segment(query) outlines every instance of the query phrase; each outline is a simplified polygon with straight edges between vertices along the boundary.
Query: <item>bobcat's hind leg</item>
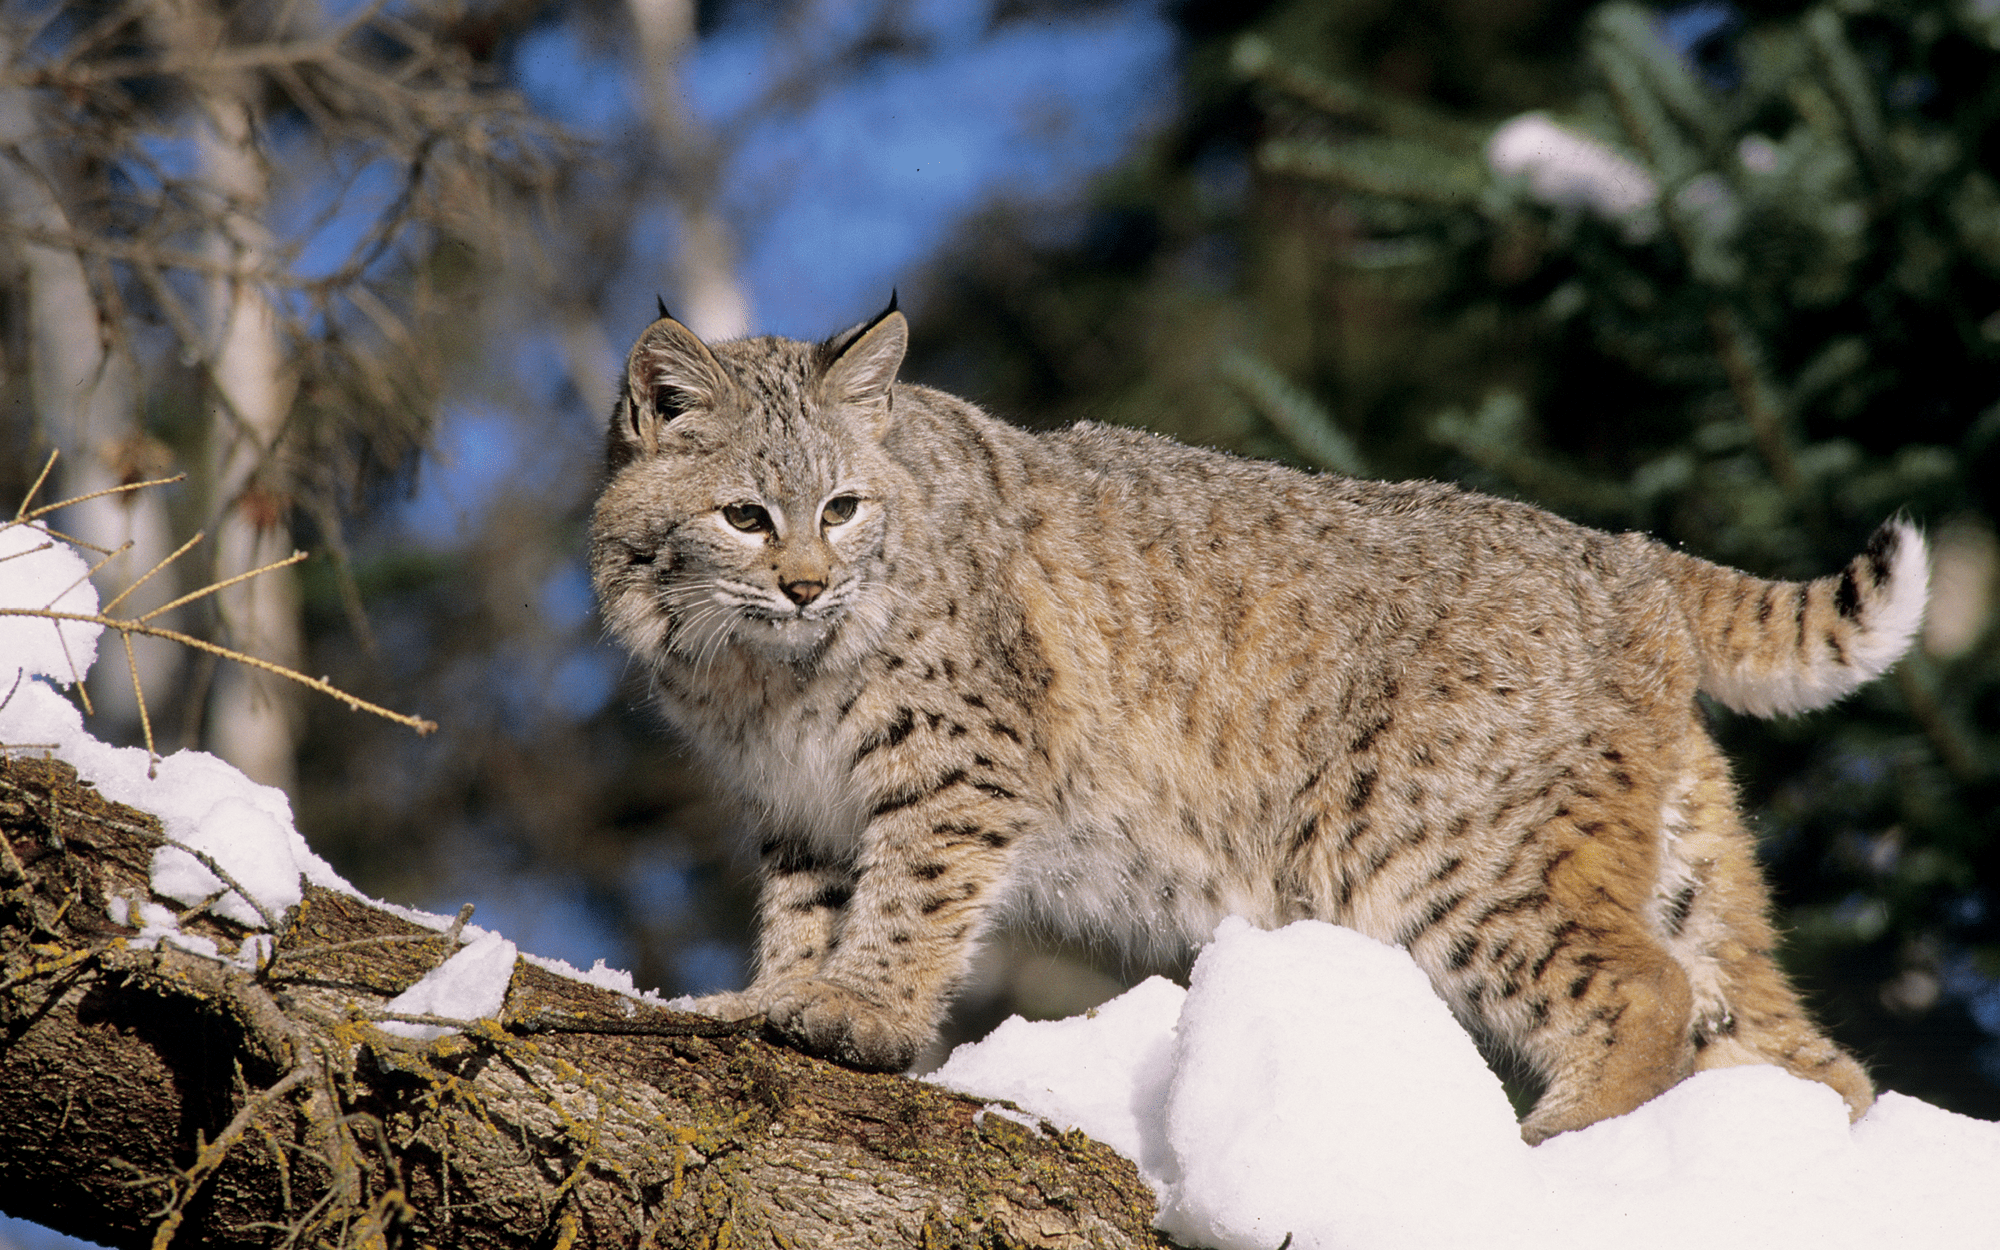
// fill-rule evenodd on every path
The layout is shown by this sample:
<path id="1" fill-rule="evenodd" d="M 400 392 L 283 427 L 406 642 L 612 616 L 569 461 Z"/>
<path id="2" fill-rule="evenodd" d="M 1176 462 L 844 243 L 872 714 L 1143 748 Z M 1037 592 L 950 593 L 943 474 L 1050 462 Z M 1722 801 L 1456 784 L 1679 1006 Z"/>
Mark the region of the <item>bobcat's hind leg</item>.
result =
<path id="1" fill-rule="evenodd" d="M 1696 1034 L 1695 1069 L 1702 1070 L 1756 1063 L 1775 1064 L 1804 1079 L 1818 1081 L 1834 1089 L 1848 1105 L 1850 1118 L 1859 1118 L 1873 1104 L 1875 1093 L 1872 1081 L 1860 1064 L 1812 1023 L 1776 966 L 1760 952 L 1746 952 L 1746 957 L 1728 970 L 1731 1014 L 1711 1035 Z"/>
<path id="2" fill-rule="evenodd" d="M 1633 803 L 1620 788 L 1612 801 L 1580 791 L 1554 800 L 1553 819 L 1508 839 L 1512 847 L 1501 878 L 1480 891 L 1485 901 L 1475 908 L 1455 899 L 1442 922 L 1399 935 L 1462 1017 L 1529 1064 L 1545 1083 L 1543 1094 L 1522 1123 L 1522 1136 L 1531 1144 L 1632 1110 L 1678 1083 L 1694 1069 L 1695 1049 L 1690 1026 L 1697 998 L 1688 973 L 1661 939 L 1651 917 L 1659 848 L 1646 794 Z"/>
<path id="3" fill-rule="evenodd" d="M 1759 1062 L 1777 1065 L 1802 1078 L 1825 1083 L 1841 1095 L 1857 1119 L 1873 1103 L 1874 1087 L 1863 1067 L 1814 1025 L 1774 958 L 1775 935 L 1767 918 L 1768 898 L 1749 835 L 1740 822 L 1723 763 L 1711 745 L 1696 757 L 1690 787 L 1668 829 L 1664 848 L 1659 923 L 1668 946 L 1696 989 L 1691 1031 L 1697 1071 Z"/>
<path id="4" fill-rule="evenodd" d="M 1693 997 L 1684 971 L 1664 949 L 1636 932 L 1625 939 L 1605 938 L 1578 961 L 1578 970 L 1556 994 L 1557 1003 L 1537 999 L 1535 1017 L 1513 1044 L 1546 1077 L 1547 1087 L 1522 1126 L 1522 1135 L 1530 1144 L 1631 1111 L 1684 1079 L 1693 1069 L 1696 1051 L 1687 1031 Z"/>

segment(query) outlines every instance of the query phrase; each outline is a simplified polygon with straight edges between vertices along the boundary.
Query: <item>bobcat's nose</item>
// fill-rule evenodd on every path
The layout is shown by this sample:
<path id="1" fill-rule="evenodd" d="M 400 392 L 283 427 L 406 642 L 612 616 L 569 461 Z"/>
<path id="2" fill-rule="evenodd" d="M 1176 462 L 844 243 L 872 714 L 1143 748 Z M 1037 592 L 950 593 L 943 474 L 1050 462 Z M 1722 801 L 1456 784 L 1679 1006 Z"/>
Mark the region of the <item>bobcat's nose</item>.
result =
<path id="1" fill-rule="evenodd" d="M 825 590 L 825 584 L 819 581 L 805 580 L 797 580 L 784 583 L 781 588 L 788 598 L 802 608 L 814 601 Z"/>

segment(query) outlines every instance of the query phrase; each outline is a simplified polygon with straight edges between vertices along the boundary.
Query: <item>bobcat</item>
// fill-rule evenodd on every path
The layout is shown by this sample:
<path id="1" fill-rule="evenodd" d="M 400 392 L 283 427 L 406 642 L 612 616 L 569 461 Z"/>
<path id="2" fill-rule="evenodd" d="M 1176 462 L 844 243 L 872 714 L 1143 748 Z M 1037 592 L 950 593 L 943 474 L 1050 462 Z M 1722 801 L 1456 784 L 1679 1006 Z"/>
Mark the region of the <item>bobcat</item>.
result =
<path id="1" fill-rule="evenodd" d="M 1723 760 L 1704 727 L 1695 692 L 1766 717 L 1827 704 L 1892 665 L 1921 623 L 1928 575 L 1923 539 L 1907 522 L 1886 523 L 1842 573 L 1805 584 L 1763 580 L 1682 554 L 1642 535 L 1600 533 L 1531 507 L 1439 485 L 1321 477 L 1096 424 L 1034 435 L 942 392 L 896 381 L 909 330 L 893 302 L 881 316 L 819 345 L 768 337 L 708 345 L 663 312 L 633 348 L 608 438 L 609 479 L 593 516 L 589 562 L 608 628 L 646 667 L 663 714 L 761 820 L 763 879 L 755 982 L 697 1005 L 727 1019 L 761 1014 L 791 1044 L 863 1069 L 901 1070 L 932 1037 L 974 940 L 996 911 L 1020 906 L 1065 929 L 1140 942 L 1195 943 L 1232 913 L 1266 926 L 1322 918 L 1406 947 L 1461 1018 L 1528 1062 L 1547 1084 L 1522 1129 L 1530 1142 L 1631 1110 L 1701 1068 L 1768 1062 L 1835 1088 L 1858 1116 L 1874 1097 L 1864 1069 L 1814 1027 L 1772 959 L 1766 896 Z"/>

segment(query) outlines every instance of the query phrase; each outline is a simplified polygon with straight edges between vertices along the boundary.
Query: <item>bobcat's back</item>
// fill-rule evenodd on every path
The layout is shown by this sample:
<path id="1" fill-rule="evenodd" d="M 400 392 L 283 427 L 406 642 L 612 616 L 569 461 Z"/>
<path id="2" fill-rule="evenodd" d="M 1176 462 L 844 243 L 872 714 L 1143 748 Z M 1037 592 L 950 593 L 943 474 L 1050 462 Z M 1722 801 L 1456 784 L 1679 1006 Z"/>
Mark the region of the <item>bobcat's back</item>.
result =
<path id="1" fill-rule="evenodd" d="M 1002 903 L 1129 942 L 1199 942 L 1229 913 L 1269 926 L 1313 916 L 1406 945 L 1461 1016 L 1523 1055 L 1550 1083 L 1524 1131 L 1533 1139 L 1631 1108 L 1700 1066 L 1773 1061 L 1836 1086 L 1858 1110 L 1871 1097 L 1866 1075 L 1807 1021 L 1771 960 L 1763 891 L 1723 764 L 1697 715 L 1698 688 L 1748 711 L 1796 710 L 1835 698 L 1893 662 L 1921 618 L 1925 555 L 1913 528 L 1888 526 L 1843 573 L 1807 585 L 1763 581 L 1681 555 L 1639 535 L 1605 535 L 1531 508 L 1438 485 L 1316 477 L 1100 426 L 1032 436 L 939 392 L 893 383 L 905 329 L 895 312 L 823 346 L 760 339 L 710 348 L 664 320 L 635 348 L 593 536 L 592 568 L 612 629 L 651 668 L 662 707 L 722 778 L 763 814 L 765 885 L 756 983 L 709 1005 L 725 1015 L 762 1011 L 794 1042 L 867 1066 L 901 1066 L 930 1035 L 977 932 Z"/>

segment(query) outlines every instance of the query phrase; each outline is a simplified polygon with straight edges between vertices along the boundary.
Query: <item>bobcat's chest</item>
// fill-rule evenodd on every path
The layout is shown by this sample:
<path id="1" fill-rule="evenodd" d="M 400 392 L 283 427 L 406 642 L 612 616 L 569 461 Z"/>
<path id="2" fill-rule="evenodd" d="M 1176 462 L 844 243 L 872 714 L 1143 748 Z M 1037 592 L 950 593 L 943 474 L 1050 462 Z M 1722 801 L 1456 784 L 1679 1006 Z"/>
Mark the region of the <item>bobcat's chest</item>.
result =
<path id="1" fill-rule="evenodd" d="M 844 739 L 826 701 L 807 690 L 766 690 L 733 700 L 713 698 L 701 704 L 676 701 L 662 691 L 661 705 L 692 743 L 714 776 L 757 811 L 768 833 L 798 839 L 828 858 L 843 859 L 852 855 L 868 819 L 865 798 L 853 777 L 853 745 Z"/>
<path id="2" fill-rule="evenodd" d="M 768 719 L 747 736 L 736 762 L 739 789 L 761 808 L 773 831 L 803 838 L 819 851 L 842 855 L 851 854 L 866 824 L 867 810 L 853 776 L 852 751 L 823 716 L 795 714 Z"/>

